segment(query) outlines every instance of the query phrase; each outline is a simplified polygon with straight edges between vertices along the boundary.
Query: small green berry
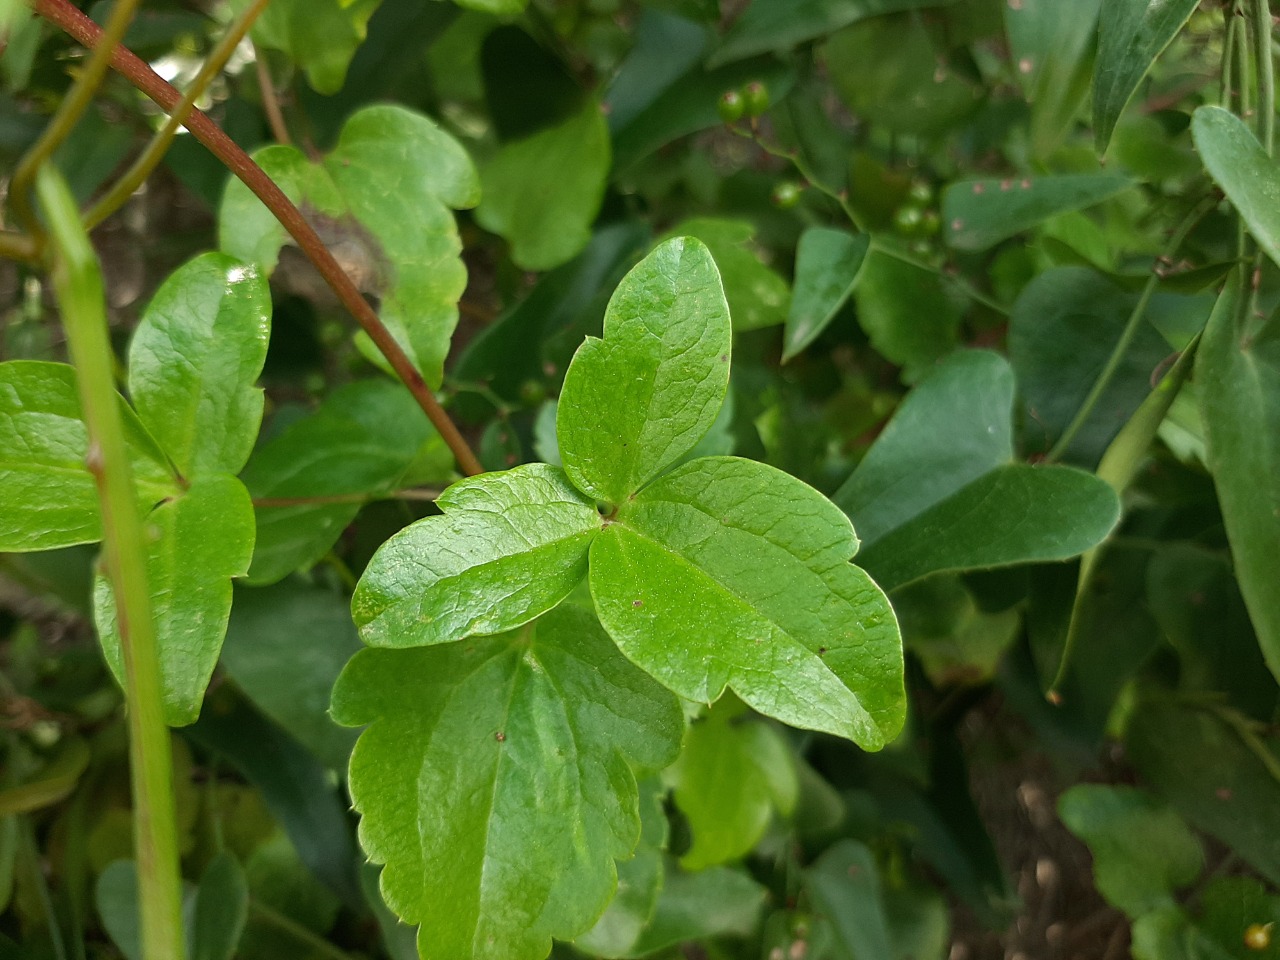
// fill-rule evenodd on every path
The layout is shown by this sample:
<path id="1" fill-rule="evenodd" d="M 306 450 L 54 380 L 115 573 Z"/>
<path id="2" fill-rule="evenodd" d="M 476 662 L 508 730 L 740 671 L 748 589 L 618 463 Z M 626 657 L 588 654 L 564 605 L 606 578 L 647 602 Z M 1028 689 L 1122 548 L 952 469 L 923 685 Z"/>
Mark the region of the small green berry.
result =
<path id="1" fill-rule="evenodd" d="M 728 90 L 722 94 L 718 102 L 718 113 L 725 124 L 733 124 L 743 117 L 745 110 L 744 98 L 738 90 Z"/>
<path id="2" fill-rule="evenodd" d="M 924 212 L 917 206 L 908 205 L 899 208 L 895 213 L 894 218 L 895 228 L 900 235 L 907 237 L 917 237 L 921 235 L 924 222 Z"/>
<path id="3" fill-rule="evenodd" d="M 932 185 L 923 179 L 917 179 L 912 181 L 908 190 L 908 202 L 920 207 L 926 207 L 934 200 L 934 191 Z"/>
<path id="4" fill-rule="evenodd" d="M 547 393 L 546 387 L 541 381 L 530 378 L 524 381 L 519 388 L 519 395 L 523 404 L 530 407 L 539 405 L 546 399 Z"/>
<path id="5" fill-rule="evenodd" d="M 792 181 L 784 181 L 777 184 L 772 191 L 771 199 L 774 205 L 780 209 L 789 209 L 795 207 L 801 197 L 802 189 L 799 184 Z"/>
<path id="6" fill-rule="evenodd" d="M 768 108 L 770 104 L 770 97 L 767 87 L 759 81 L 753 81 L 745 86 L 742 90 L 742 96 L 746 115 L 751 118 L 756 118 L 762 115 Z"/>

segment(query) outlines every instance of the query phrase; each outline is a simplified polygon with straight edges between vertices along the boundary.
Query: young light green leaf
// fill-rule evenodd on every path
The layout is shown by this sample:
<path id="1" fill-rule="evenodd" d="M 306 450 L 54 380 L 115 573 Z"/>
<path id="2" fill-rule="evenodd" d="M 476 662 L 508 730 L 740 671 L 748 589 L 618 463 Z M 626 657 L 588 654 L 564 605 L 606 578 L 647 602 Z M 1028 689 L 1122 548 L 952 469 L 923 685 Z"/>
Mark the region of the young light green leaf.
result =
<path id="1" fill-rule="evenodd" d="M 294 147 L 270 146 L 254 153 L 254 158 L 292 201 L 307 210 L 325 241 L 340 251 L 362 288 L 379 296 L 379 316 L 431 385 L 439 385 L 457 315 L 457 302 L 466 284 L 466 270 L 459 257 L 461 247 L 451 210 L 475 206 L 479 198 L 479 181 L 465 149 L 427 117 L 394 105 L 374 105 L 359 110 L 345 122 L 337 147 L 321 163 L 313 163 Z M 271 274 L 287 234 L 277 220 L 242 183 L 231 179 L 218 212 L 220 249 Z"/>
<path id="2" fill-rule="evenodd" d="M 1245 333 L 1252 318 L 1240 314 L 1247 309 L 1242 277 L 1238 273 L 1229 278 L 1210 318 L 1197 354 L 1196 379 L 1211 466 L 1239 584 L 1270 672 L 1280 679 L 1280 551 L 1280 330 L 1274 321 L 1256 335 Z"/>
<path id="3" fill-rule="evenodd" d="M 786 50 L 806 41 L 821 37 L 859 20 L 905 10 L 946 6 L 956 0 L 753 0 L 725 35 L 721 45 L 708 61 L 709 66 L 716 66 L 766 52 Z"/>
<path id="4" fill-rule="evenodd" d="M 335 94 L 342 87 L 350 61 L 365 37 L 368 21 L 382 0 L 274 0 L 263 11 L 253 28 L 253 38 L 262 46 L 284 52 L 305 71 L 311 86 L 321 94 Z M 234 0 L 232 6 L 240 10 L 248 5 L 248 0 Z"/>
<path id="5" fill-rule="evenodd" d="M 461 481 L 446 490 L 436 501 L 444 514 L 415 522 L 382 545 L 368 565 L 352 599 L 352 615 L 366 645 L 384 647 L 410 647 L 451 642 L 473 634 L 492 634 L 513 629 L 557 605 L 586 576 L 588 549 L 602 522 L 594 504 L 574 489 L 560 469 L 542 464 L 529 464 L 504 472 L 487 474 Z"/>
<path id="6" fill-rule="evenodd" d="M 74 368 L 66 364 L 19 360 L 0 364 L 0 552 L 20 552 L 49 549 L 97 541 L 101 535 L 98 500 L 93 476 L 87 468 L 88 434 L 83 421 Z M 121 415 L 140 503 L 145 509 L 178 491 L 177 484 L 162 453 L 132 411 L 121 398 Z"/>
<path id="7" fill-rule="evenodd" d="M 946 359 L 908 394 L 854 472 L 831 498 L 853 519 L 864 548 L 998 466 L 1013 461 L 1012 413 L 1016 387 L 1013 372 L 1005 358 L 990 351 L 964 350 Z"/>
<path id="8" fill-rule="evenodd" d="M 1024 563 L 1058 561 L 1077 556 L 1103 540 L 1120 520 L 1119 498 L 1109 484 L 1084 471 L 1064 466 L 1034 466 L 1018 463 L 999 466 L 865 548 L 859 561 L 887 591 L 937 571 L 984 569 Z"/>
<path id="9" fill-rule="evenodd" d="M 890 935 L 875 855 L 866 845 L 854 840 L 844 839 L 829 847 L 812 867 L 805 871 L 805 886 L 816 908 L 831 924 L 836 940 L 843 949 L 842 955 L 850 960 L 874 960 L 896 956 L 890 945 Z"/>
<path id="10" fill-rule="evenodd" d="M 757 845 L 776 811 L 787 816 L 794 808 L 798 792 L 796 762 L 787 745 L 774 728 L 743 716 L 741 704 L 720 702 L 705 718 L 693 722 L 678 760 L 663 776 L 673 787 L 675 802 L 687 821 L 694 841 L 680 861 L 683 869 L 698 870 L 739 859 Z"/>
<path id="11" fill-rule="evenodd" d="M 640 837 L 638 792 L 632 768 L 659 769 L 675 758 L 684 724 L 678 701 L 620 656 L 588 610 L 565 604 L 535 622 L 506 635 L 435 648 L 407 651 L 367 650 L 355 655 L 334 692 L 334 717 L 345 724 L 372 724 L 361 736 L 352 759 L 350 781 L 355 806 L 362 815 L 360 838 L 372 859 L 386 864 L 380 884 L 388 904 L 408 923 L 420 923 L 419 948 L 425 960 L 542 960 L 553 938 L 571 938 L 591 927 L 615 892 L 615 860 L 630 857 Z"/>
<path id="12" fill-rule="evenodd" d="M 579 347 L 567 372 L 557 412 L 557 435 L 566 472 L 580 490 L 603 502 L 620 503 L 694 446 L 716 419 L 728 388 L 731 322 L 715 263 L 706 247 L 695 239 L 675 238 L 660 245 L 622 280 L 609 303 L 604 320 L 604 339 L 589 338 Z"/>
<path id="13" fill-rule="evenodd" d="M 1113 905 L 1135 919 L 1142 914 L 1174 904 L 1176 891 L 1194 881 L 1204 867 L 1203 848 L 1182 819 L 1169 806 L 1142 790 L 1098 784 L 1075 785 L 1060 797 L 1058 806 L 1061 819 L 1070 830 L 1089 845 L 1098 891 Z"/>
<path id="14" fill-rule="evenodd" d="M 233 477 L 215 474 L 197 478 L 183 494 L 157 506 L 144 523 L 152 539 L 147 546 L 147 566 L 160 663 L 166 723 L 182 727 L 195 721 L 224 640 L 232 597 L 232 578 L 245 575 L 252 555 L 254 536 L 252 503 L 243 485 Z M 119 682 L 123 683 L 123 664 L 113 595 L 108 579 L 100 573 L 94 583 L 94 618 L 107 661 Z"/>
<path id="15" fill-rule="evenodd" d="M 1280 164 L 1267 153 L 1246 124 L 1228 110 L 1214 106 L 1201 106 L 1194 112 L 1191 126 L 1194 143 L 1209 173 L 1225 193 L 1264 252 L 1275 262 L 1280 264 L 1280 208 L 1276 205 L 1280 194 Z"/>
<path id="16" fill-rule="evenodd" d="M 475 215 L 479 224 L 509 240 L 512 260 L 525 270 L 546 270 L 569 261 L 589 243 L 591 226 L 601 205 L 610 165 L 611 149 L 607 125 L 598 103 L 590 99 L 584 109 L 557 126 L 503 147 L 482 172 L 483 196 Z"/>
<path id="17" fill-rule="evenodd" d="M 253 497 L 264 502 L 256 507 L 257 539 L 247 582 L 267 585 L 321 560 L 363 505 L 400 488 L 425 483 L 446 485 L 453 476 L 452 455 L 404 386 L 381 379 L 346 384 L 329 395 L 314 413 L 290 424 L 255 450 L 241 477 Z M 288 501 L 318 499 L 318 503 Z"/>
<path id="18" fill-rule="evenodd" d="M 266 359 L 272 301 L 266 282 L 255 269 L 221 253 L 205 253 L 181 266 L 160 286 L 137 327 L 129 351 L 129 393 L 141 419 L 182 474 L 189 479 L 211 473 L 236 473 L 244 466 L 257 438 L 264 406 L 263 391 L 254 385 Z"/>
<path id="19" fill-rule="evenodd" d="M 878 353 L 904 368 L 903 379 L 909 383 L 918 379 L 937 361 L 952 351 L 958 343 L 958 327 L 964 312 L 963 302 L 945 287 L 937 274 L 879 251 L 871 251 L 867 256 L 854 294 L 859 324 Z"/>
<path id="20" fill-rule="evenodd" d="M 1102 5 L 1098 52 L 1094 71 L 1093 116 L 1096 149 L 1100 154 L 1105 153 L 1120 115 L 1139 84 L 1155 60 L 1180 30 L 1198 5 L 1198 0 L 1117 0 Z"/>
<path id="21" fill-rule="evenodd" d="M 949 185 L 943 193 L 941 211 L 947 244 L 956 249 L 970 251 L 983 250 L 1019 233 L 1032 228 L 1054 215 L 1093 206 L 1129 188 L 1132 184 L 1127 177 L 1111 174 L 1065 174 L 1061 175 L 961 181 Z"/>
<path id="22" fill-rule="evenodd" d="M 878 749 L 899 733 L 904 717 L 902 649 L 896 621 L 885 597 L 865 573 L 848 562 L 858 547 L 852 526 L 837 507 L 813 489 L 785 473 L 752 461 L 720 457 L 698 459 L 674 470 L 627 501 L 591 546 L 591 592 L 603 624 L 627 657 L 684 698 L 709 704 L 728 687 L 756 710 L 795 726 L 846 736 L 867 749 Z"/>
<path id="23" fill-rule="evenodd" d="M 685 220 L 667 234 L 667 238 L 689 236 L 700 240 L 710 251 L 718 269 L 735 331 L 756 329 L 781 324 L 787 319 L 790 290 L 782 276 L 762 262 L 752 245 L 756 232 L 755 227 L 748 221 L 706 217 Z"/>
<path id="24" fill-rule="evenodd" d="M 784 332 L 783 362 L 800 353 L 823 331 L 852 294 L 869 247 L 869 239 L 866 235 L 820 227 L 811 227 L 802 234 L 797 246 L 794 289 Z"/>

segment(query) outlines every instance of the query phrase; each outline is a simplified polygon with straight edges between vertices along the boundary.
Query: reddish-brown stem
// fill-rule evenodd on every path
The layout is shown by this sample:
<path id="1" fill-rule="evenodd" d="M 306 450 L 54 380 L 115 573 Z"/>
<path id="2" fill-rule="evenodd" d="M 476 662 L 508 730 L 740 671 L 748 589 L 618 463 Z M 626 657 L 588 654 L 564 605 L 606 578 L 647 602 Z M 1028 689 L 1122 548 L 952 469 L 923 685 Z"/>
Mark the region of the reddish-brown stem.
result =
<path id="1" fill-rule="evenodd" d="M 193 110 L 183 125 L 259 198 L 284 227 L 400 377 L 452 451 L 462 472 L 474 476 L 484 469 L 455 424 L 440 405 L 416 368 L 300 211 L 261 168 L 210 119 L 199 110 Z M 173 110 L 182 101 L 182 95 L 123 45 L 116 45 L 110 65 L 165 111 Z M 67 0 L 35 0 L 36 12 L 90 49 L 98 43 L 103 30 Z"/>

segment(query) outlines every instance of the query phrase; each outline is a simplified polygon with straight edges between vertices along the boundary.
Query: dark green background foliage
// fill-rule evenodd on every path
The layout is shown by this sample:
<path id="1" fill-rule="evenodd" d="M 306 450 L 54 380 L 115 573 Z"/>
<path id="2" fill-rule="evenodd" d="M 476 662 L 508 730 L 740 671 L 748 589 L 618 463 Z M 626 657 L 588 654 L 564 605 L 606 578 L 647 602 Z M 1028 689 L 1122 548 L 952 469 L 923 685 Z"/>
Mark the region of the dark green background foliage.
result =
<path id="1" fill-rule="evenodd" d="M 190 135 L 180 135 L 144 187 L 93 232 L 105 283 L 126 452 L 136 483 L 174 773 L 189 956 L 199 958 L 656 958 L 895 960 L 1134 956 L 1137 960 L 1280 958 L 1280 613 L 1280 165 L 1271 157 L 1275 108 L 1270 10 L 1265 0 L 273 0 L 199 104 L 301 209 L 489 471 L 474 477 L 261 201 Z M 97 546 L 106 528 L 89 466 L 90 438 L 49 278 L 37 257 L 0 262 L 0 959 L 142 958 L 117 604 Z M 0 0 L 0 166 L 7 181 L 73 84 L 85 51 L 17 0 Z M 155 107 L 123 78 L 111 75 L 52 160 L 82 204 L 101 196 L 156 127 Z M 247 0 L 143 2 L 124 43 L 182 88 Z M 0 239 L 14 251 L 22 212 L 11 202 Z M 112 4 L 81 5 L 101 24 Z"/>

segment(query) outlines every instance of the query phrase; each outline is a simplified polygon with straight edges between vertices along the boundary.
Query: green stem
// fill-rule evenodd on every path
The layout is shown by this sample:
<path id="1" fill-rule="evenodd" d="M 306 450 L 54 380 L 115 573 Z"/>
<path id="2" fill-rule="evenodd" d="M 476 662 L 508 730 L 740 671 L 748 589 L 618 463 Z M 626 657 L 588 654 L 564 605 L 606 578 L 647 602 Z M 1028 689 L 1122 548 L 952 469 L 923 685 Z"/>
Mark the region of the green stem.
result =
<path id="1" fill-rule="evenodd" d="M 1258 84 L 1258 115 L 1257 120 L 1258 138 L 1269 155 L 1273 149 L 1274 134 L 1275 92 L 1274 66 L 1271 50 L 1271 15 L 1268 0 L 1253 0 L 1252 5 L 1253 20 L 1252 27 Z"/>
<path id="2" fill-rule="evenodd" d="M 177 106 L 171 111 L 165 123 L 126 172 L 84 215 L 86 229 L 92 229 L 125 204 L 162 160 L 184 122 L 213 79 L 219 74 L 253 24 L 265 8 L 269 0 L 254 0 L 232 24 L 206 59 Z"/>
<path id="3" fill-rule="evenodd" d="M 1068 449 L 1092 413 L 1116 374 L 1128 350 L 1139 331 L 1149 303 L 1157 288 L 1161 278 L 1156 269 L 1159 263 L 1172 261 L 1191 230 L 1216 202 L 1216 198 L 1209 196 L 1196 205 L 1174 232 L 1169 242 L 1160 255 L 1148 278 L 1119 338 L 1106 363 L 1074 417 L 1046 455 L 1046 460 L 1051 462 L 1060 459 Z"/>
<path id="4" fill-rule="evenodd" d="M 1221 68 L 1220 105 L 1225 109 L 1232 110 L 1233 100 L 1233 88 L 1235 81 L 1235 55 L 1237 34 L 1240 29 L 1240 19 L 1236 13 L 1236 5 L 1232 3 L 1224 7 L 1224 15 L 1226 19 Z"/>
<path id="5" fill-rule="evenodd" d="M 1003 317 L 1010 316 L 1010 309 L 977 289 L 967 279 L 949 272 L 901 250 L 886 244 L 873 237 L 873 246 L 876 251 L 893 258 L 939 276 L 943 281 L 952 284 L 966 296 Z"/>
<path id="6" fill-rule="evenodd" d="M 81 73 L 63 99 L 50 122 L 36 142 L 22 157 L 15 169 L 10 183 L 9 196 L 15 214 L 32 237 L 43 237 L 43 230 L 30 203 L 29 194 L 38 172 L 46 161 L 70 134 L 95 95 L 111 63 L 111 54 L 116 44 L 122 42 L 140 0 L 117 0 L 103 31 L 104 43 L 94 47 Z"/>
<path id="7" fill-rule="evenodd" d="M 119 397 L 116 391 L 100 269 L 72 195 L 57 172 L 46 166 L 39 171 L 35 187 L 51 233 L 51 272 L 78 381 L 89 440 L 87 463 L 97 486 L 101 511 L 104 560 L 115 598 L 126 688 L 143 956 L 149 960 L 182 960 L 185 951 L 181 911 L 181 884 L 172 779 L 171 739 L 164 720 L 160 673 L 144 555 L 145 538 L 123 432 Z"/>

